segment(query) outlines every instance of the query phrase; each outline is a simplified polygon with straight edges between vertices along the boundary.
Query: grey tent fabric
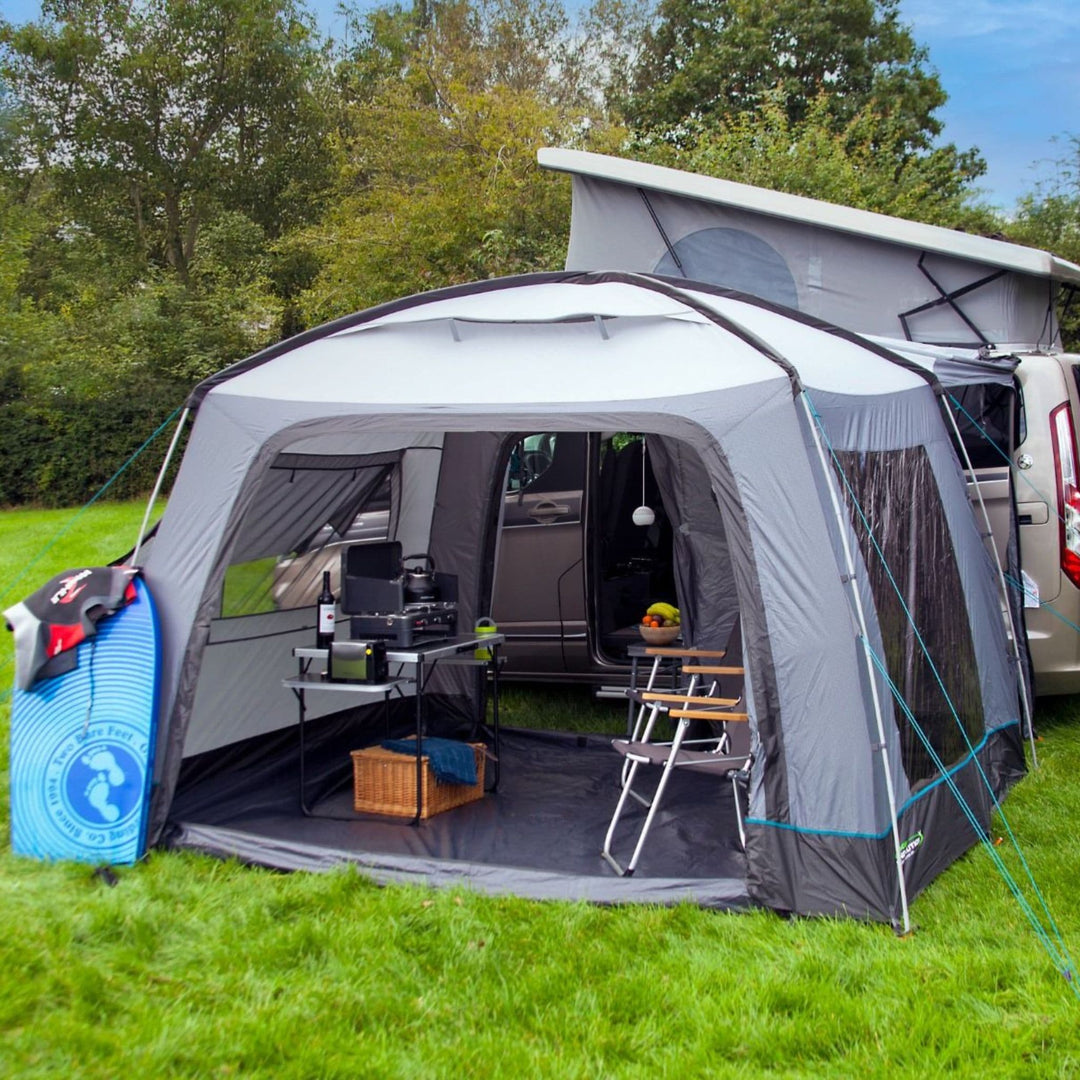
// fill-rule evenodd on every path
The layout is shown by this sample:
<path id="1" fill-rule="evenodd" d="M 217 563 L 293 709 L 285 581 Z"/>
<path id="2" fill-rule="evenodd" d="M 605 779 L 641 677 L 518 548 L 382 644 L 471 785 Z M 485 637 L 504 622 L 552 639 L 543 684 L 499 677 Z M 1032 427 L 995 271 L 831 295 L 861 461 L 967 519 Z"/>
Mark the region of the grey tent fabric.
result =
<path id="1" fill-rule="evenodd" d="M 280 454 L 260 483 L 257 505 L 249 516 L 249 532 L 238 538 L 232 559 L 238 562 L 303 547 L 311 538 L 313 521 L 349 524 L 389 469 L 399 463 L 400 453 L 376 455 L 326 455 Z"/>
<path id="2" fill-rule="evenodd" d="M 925 367 L 745 296 L 635 274 L 566 272 L 484 282 L 418 296 L 358 314 L 236 365 L 196 389 L 190 401 L 196 417 L 174 490 L 143 569 L 163 617 L 164 679 L 152 830 L 213 847 L 226 841 L 177 815 L 199 775 L 227 775 L 230 761 L 285 763 L 296 713 L 280 681 L 294 672 L 289 650 L 311 639 L 299 613 L 268 611 L 238 623 L 222 617 L 221 591 L 236 555 L 265 551 L 256 536 L 293 544 L 358 494 L 329 483 L 317 498 L 299 499 L 279 480 L 290 455 L 354 455 L 360 463 L 393 460 L 399 503 L 391 535 L 410 551 L 432 551 L 440 569 L 459 576 L 464 624 L 487 612 L 504 472 L 514 437 L 526 431 L 646 432 L 664 505 L 675 526 L 679 595 L 687 633 L 700 648 L 721 648 L 737 615 L 741 619 L 748 710 L 757 753 L 752 764 L 744 871 L 749 901 L 780 910 L 839 913 L 900 923 L 909 898 L 977 839 L 963 813 L 948 800 L 891 688 L 907 639 L 874 546 L 882 542 L 903 561 L 904 581 L 938 662 L 967 664 L 973 674 L 957 683 L 966 745 L 945 726 L 947 707 L 921 681 L 914 685 L 933 720 L 929 734 L 976 803 L 977 820 L 988 824 L 991 796 L 977 796 L 976 760 L 986 765 L 998 798 L 1024 770 L 1017 697 L 990 557 L 983 548 L 939 407 L 937 381 Z M 478 717 L 483 691 L 475 679 L 450 674 L 433 686 L 432 709 L 465 719 Z M 247 834 L 236 850 L 289 865 L 316 862 L 308 823 L 300 847 Z M 917 510 L 928 528 L 900 543 L 873 531 Z M 899 845 L 917 826 L 927 839 L 900 860 Z M 514 888 L 514 868 L 500 867 L 498 889 Z M 640 896 L 611 882 L 604 898 Z M 482 889 L 492 875 L 477 868 L 470 878 Z"/>

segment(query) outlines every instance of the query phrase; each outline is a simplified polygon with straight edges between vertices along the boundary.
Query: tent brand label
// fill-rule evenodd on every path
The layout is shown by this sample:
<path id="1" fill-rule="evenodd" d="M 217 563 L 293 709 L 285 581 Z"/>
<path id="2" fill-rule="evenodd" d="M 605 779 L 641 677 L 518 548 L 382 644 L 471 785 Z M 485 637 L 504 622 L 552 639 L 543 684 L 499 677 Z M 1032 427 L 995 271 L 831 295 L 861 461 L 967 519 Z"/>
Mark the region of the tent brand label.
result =
<path id="1" fill-rule="evenodd" d="M 900 860 L 901 864 L 905 863 L 909 858 L 913 856 L 924 840 L 924 834 L 920 831 L 909 838 L 901 845 L 900 854 Z"/>

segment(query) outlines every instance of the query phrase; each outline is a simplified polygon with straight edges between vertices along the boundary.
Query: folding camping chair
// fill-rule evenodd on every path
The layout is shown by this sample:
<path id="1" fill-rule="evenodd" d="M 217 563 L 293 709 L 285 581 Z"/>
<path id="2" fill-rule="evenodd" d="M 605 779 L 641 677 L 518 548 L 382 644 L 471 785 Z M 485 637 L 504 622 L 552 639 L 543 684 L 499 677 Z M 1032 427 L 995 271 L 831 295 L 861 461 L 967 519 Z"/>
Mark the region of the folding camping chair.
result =
<path id="1" fill-rule="evenodd" d="M 737 619 L 727 650 L 716 651 L 687 648 L 656 648 L 646 650 L 655 659 L 645 689 L 631 688 L 627 693 L 640 706 L 630 738 L 613 740 L 613 748 L 624 758 L 621 780 L 621 793 L 604 840 L 602 856 L 622 876 L 632 876 L 668 782 L 676 769 L 686 769 L 732 780 L 740 843 L 746 847 L 739 788 L 745 787 L 749 777 L 751 742 L 747 713 L 739 710 L 743 700 L 744 669 L 739 663 L 715 664 L 719 659 L 741 660 L 741 630 Z M 613 837 L 628 800 L 632 797 L 648 809 L 631 858 L 623 868 L 611 852 Z M 680 660 L 682 674 L 689 677 L 682 688 L 668 693 L 651 689 L 662 661 Z M 651 800 L 633 790 L 641 765 L 659 765 L 663 771 Z M 677 722 L 674 737 L 668 742 L 653 738 L 659 719 L 665 715 Z M 688 738 L 692 723 L 703 720 L 711 730 L 708 738 Z M 737 696 L 720 696 L 726 691 Z"/>

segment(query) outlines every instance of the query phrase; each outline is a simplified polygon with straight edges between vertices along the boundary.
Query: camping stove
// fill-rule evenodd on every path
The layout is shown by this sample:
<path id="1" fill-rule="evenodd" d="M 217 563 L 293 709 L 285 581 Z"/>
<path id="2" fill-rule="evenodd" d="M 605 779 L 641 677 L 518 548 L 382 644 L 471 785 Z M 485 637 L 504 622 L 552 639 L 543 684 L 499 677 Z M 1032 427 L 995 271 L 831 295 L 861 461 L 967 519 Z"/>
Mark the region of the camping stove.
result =
<path id="1" fill-rule="evenodd" d="M 407 648 L 414 645 L 454 636 L 457 628 L 458 606 L 456 601 L 408 603 L 400 611 L 359 613 L 352 616 L 350 622 L 350 636 L 354 639 L 377 638 L 399 648 Z"/>

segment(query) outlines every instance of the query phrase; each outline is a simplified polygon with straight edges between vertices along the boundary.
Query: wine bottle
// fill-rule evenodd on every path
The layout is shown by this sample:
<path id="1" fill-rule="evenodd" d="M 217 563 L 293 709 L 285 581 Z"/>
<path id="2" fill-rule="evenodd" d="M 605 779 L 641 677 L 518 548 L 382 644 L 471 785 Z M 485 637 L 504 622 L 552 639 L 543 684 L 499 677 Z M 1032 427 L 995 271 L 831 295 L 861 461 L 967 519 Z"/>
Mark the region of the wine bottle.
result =
<path id="1" fill-rule="evenodd" d="M 317 599 L 316 647 L 328 649 L 334 639 L 335 621 L 335 598 L 330 588 L 330 571 L 323 571 L 322 590 Z"/>

